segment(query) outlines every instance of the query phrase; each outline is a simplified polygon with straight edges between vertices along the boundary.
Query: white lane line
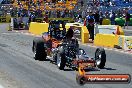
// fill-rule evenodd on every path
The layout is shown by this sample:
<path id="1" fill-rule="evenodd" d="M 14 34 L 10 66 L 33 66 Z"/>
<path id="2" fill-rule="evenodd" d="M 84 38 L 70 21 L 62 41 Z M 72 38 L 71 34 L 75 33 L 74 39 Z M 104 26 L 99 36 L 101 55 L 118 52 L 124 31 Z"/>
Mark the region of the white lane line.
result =
<path id="1" fill-rule="evenodd" d="M 0 87 L 0 88 L 4 88 L 1 84 Z"/>

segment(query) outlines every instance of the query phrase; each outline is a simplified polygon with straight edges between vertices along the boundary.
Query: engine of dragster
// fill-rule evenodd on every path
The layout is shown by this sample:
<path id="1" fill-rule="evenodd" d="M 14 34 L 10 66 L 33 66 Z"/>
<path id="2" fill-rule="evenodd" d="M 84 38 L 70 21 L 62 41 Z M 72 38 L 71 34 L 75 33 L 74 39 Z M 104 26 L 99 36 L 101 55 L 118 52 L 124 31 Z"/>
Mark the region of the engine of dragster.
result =
<path id="1" fill-rule="evenodd" d="M 72 63 L 77 66 L 78 69 L 89 70 L 87 69 L 92 69 L 96 67 L 95 62 L 95 60 L 94 59 L 89 57 L 84 51 L 85 50 L 80 49 L 79 52 L 83 52 L 84 53 L 79 53 L 79 55 L 76 55 L 76 59 L 74 59 Z"/>
<path id="2" fill-rule="evenodd" d="M 64 49 L 65 54 L 66 56 L 67 62 L 69 66 L 70 67 L 79 69 L 78 68 L 80 67 L 84 69 L 88 69 L 96 67 L 95 66 L 95 60 L 94 59 L 89 57 L 85 52 L 83 49 L 79 48 L 79 45 L 77 44 L 75 44 L 71 43 L 73 44 L 68 44 L 68 45 L 63 47 Z"/>

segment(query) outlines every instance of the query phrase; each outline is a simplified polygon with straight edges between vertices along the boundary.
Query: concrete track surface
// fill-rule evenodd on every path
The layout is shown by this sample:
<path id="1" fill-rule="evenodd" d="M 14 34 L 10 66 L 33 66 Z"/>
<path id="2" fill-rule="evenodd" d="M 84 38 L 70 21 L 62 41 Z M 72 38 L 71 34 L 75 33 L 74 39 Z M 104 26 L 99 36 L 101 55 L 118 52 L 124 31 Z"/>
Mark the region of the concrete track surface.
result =
<path id="1" fill-rule="evenodd" d="M 11 31 L 7 31 L 6 29 L 8 25 L 9 24 L 0 24 L 0 85 L 1 85 L 5 88 L 132 88 L 132 83 L 128 84 L 87 84 L 83 86 L 79 86 L 76 82 L 76 72 L 71 70 L 68 68 L 65 69 L 65 71 L 61 71 L 57 69 L 56 65 L 52 64 L 48 61 L 36 61 L 33 59 L 33 55 L 31 47 L 32 45 L 32 41 L 34 37 L 35 36 L 27 35 L 23 34 L 18 32 L 18 33 Z M 100 69 L 97 71 L 92 71 L 89 73 L 94 73 L 94 74 L 98 73 L 99 74 L 128 74 L 132 75 L 132 56 L 131 54 L 127 54 L 121 53 L 117 51 L 110 50 L 106 50 L 107 57 L 107 61 L 106 65 L 104 69 Z M 89 56 L 93 57 L 96 48 L 90 47 L 86 45 L 80 45 L 81 48 L 85 49 Z"/>

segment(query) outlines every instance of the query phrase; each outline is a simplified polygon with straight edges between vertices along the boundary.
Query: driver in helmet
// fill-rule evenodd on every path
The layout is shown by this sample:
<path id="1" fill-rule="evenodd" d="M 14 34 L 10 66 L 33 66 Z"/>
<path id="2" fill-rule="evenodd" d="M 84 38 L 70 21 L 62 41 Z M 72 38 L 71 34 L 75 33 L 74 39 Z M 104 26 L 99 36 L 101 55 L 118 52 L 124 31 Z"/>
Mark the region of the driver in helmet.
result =
<path id="1" fill-rule="evenodd" d="M 73 27 L 70 27 L 67 32 L 66 35 L 66 39 L 68 39 L 69 40 L 73 38 L 74 30 L 73 32 Z"/>
<path id="2" fill-rule="evenodd" d="M 76 49 L 79 48 L 78 40 L 74 37 L 74 33 L 73 28 L 75 28 L 71 26 L 68 30 L 66 34 L 66 36 L 64 40 L 64 42 L 74 45 L 76 48 Z"/>

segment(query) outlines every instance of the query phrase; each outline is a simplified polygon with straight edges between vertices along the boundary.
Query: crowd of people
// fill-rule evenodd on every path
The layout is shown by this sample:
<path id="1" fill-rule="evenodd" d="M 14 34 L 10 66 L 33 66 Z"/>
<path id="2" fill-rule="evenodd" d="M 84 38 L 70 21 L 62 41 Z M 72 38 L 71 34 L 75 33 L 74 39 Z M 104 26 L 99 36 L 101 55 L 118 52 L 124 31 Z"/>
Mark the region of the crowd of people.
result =
<path id="1" fill-rule="evenodd" d="M 99 24 L 102 25 L 103 18 L 110 19 L 112 25 L 114 25 L 116 24 L 115 19 L 116 18 L 122 17 L 126 19 L 125 20 L 124 28 L 126 24 L 127 26 L 129 22 L 131 17 L 130 14 L 130 10 L 131 12 L 132 8 L 124 7 L 126 8 L 121 7 L 117 4 L 118 2 L 119 1 L 123 3 L 132 3 L 132 1 L 130 0 L 122 0 L 124 1 L 118 0 L 109 0 L 105 1 L 91 0 L 91 1 L 89 0 L 86 4 L 84 1 L 86 0 L 79 0 L 76 4 L 70 3 L 70 6 L 72 6 L 75 8 L 70 10 L 69 9 L 59 10 L 53 10 L 45 9 L 46 7 L 43 8 L 43 10 L 40 8 L 42 5 L 47 6 L 54 8 L 57 8 L 56 3 L 61 2 L 65 4 L 66 4 L 66 0 L 23 0 L 17 0 L 17 5 L 20 7 L 16 7 L 14 5 L 11 10 L 10 8 L 10 13 L 12 17 L 29 17 L 29 21 L 35 21 L 35 18 L 44 18 L 42 19 L 46 22 L 50 22 L 48 20 L 48 18 L 68 18 L 66 17 L 74 18 L 74 21 L 77 22 L 84 24 L 87 28 L 90 34 L 90 37 L 93 41 L 94 39 L 94 26 L 95 24 Z M 64 8 L 66 7 L 62 5 L 58 5 L 59 7 Z M 113 7 L 115 8 L 119 8 L 117 9 L 109 9 Z M 29 8 L 24 8 L 24 6 L 25 5 Z M 23 5 L 22 1 L 25 3 Z M 106 9 L 102 8 L 105 7 Z"/>
<path id="2" fill-rule="evenodd" d="M 30 1 L 26 1 L 26 4 L 27 8 L 24 8 L 24 7 L 21 1 L 17 1 L 18 6 L 19 4 L 19 8 L 17 7 L 13 7 L 13 10 L 12 8 L 11 13 L 12 17 L 16 16 L 21 17 L 19 16 L 25 17 L 30 16 L 28 17 L 33 16 L 33 17 L 35 16 L 37 18 L 42 18 L 45 14 L 49 16 L 47 17 L 54 18 L 60 18 L 69 17 L 73 17 L 73 13 L 74 13 L 73 11 L 68 9 L 68 8 L 63 5 L 60 5 L 56 6 L 56 2 L 55 2 L 52 0 L 52 2 L 47 2 L 48 0 L 46 2 L 46 0 L 42 2 L 42 0 L 37 0 L 39 1 L 34 2 L 31 0 Z M 50 8 L 60 8 L 60 10 L 54 9 L 52 10 L 46 9 L 46 5 L 47 6 Z M 65 0 L 62 0 L 62 3 L 66 3 Z M 74 4 L 70 4 L 71 7 L 74 7 Z M 59 2 L 58 0 L 57 2 Z M 44 8 L 41 8 L 42 7 Z"/>
<path id="3" fill-rule="evenodd" d="M 68 17 L 75 18 L 76 21 L 78 19 L 76 19 L 79 15 L 79 19 L 82 15 L 83 20 L 85 18 L 89 9 L 94 11 L 93 14 L 97 9 L 101 17 L 102 18 L 106 18 L 113 19 L 113 17 L 122 17 L 124 13 L 124 11 L 122 11 L 122 8 L 115 9 L 117 10 L 115 12 L 112 8 L 111 10 L 105 9 L 107 10 L 101 9 L 102 7 L 100 6 L 106 6 L 105 3 L 109 3 L 113 1 L 104 1 L 100 2 L 97 0 L 96 1 L 92 0 L 91 4 L 88 4 L 91 2 L 89 0 L 89 3 L 88 2 L 86 7 L 84 4 L 85 4 L 84 0 L 79 0 L 75 6 L 74 4 L 75 9 L 71 10 L 66 9 L 64 10 L 48 10 L 46 9 L 42 10 L 39 8 L 36 7 L 42 4 L 42 1 L 44 5 L 54 6 L 53 7 L 53 9 L 55 5 L 54 4 L 55 2 L 62 1 L 64 3 L 66 3 L 66 0 L 56 0 L 52 0 L 52 2 L 49 1 L 49 2 L 45 2 L 49 0 L 27 0 L 26 3 L 28 7 L 28 9 L 24 8 L 23 3 L 22 5 L 21 0 L 17 0 L 17 4 L 21 7 L 17 8 L 19 7 L 12 7 L 10 10 L 11 16 L 14 17 L 28 17 L 26 16 L 32 17 L 30 16 L 34 17 L 34 15 L 37 19 L 38 17 L 41 18 L 46 14 L 47 14 L 49 18 L 63 18 Z M 129 4 L 130 2 L 130 0 L 129 0 Z M 78 6 L 81 5 L 81 7 Z M 132 10 L 132 9 L 128 8 L 131 10 Z M 92 6 L 92 10 L 91 8 Z M 35 1 L 37 2 L 34 2 Z M 33 9 L 30 9 L 31 8 Z M 83 9 L 84 8 L 86 9 Z M 9 13 L 9 10 L 8 11 Z"/>

